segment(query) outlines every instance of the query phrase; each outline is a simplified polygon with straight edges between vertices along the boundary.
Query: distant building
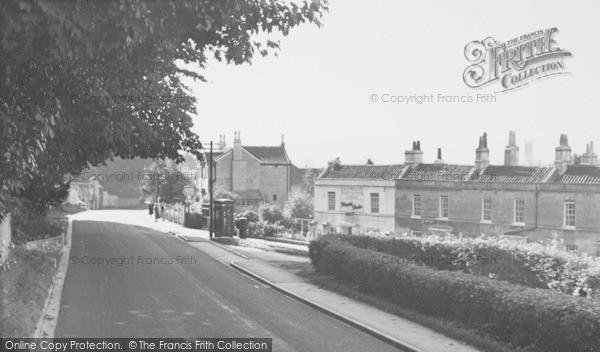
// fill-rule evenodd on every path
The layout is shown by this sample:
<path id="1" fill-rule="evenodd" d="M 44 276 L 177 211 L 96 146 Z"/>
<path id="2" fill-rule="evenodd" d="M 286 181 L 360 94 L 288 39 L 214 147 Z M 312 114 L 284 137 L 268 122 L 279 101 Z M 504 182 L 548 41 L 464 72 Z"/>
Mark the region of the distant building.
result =
<path id="1" fill-rule="evenodd" d="M 213 152 L 214 172 L 214 186 L 219 186 L 238 195 L 236 210 L 248 209 L 257 207 L 260 202 L 266 202 L 282 208 L 291 190 L 291 163 L 288 157 L 283 140 L 279 146 L 243 146 L 241 141 L 240 132 L 236 132 L 232 147 L 226 147 L 225 136 L 220 136 L 220 141 L 217 150 Z M 208 163 L 202 166 L 200 185 L 203 195 L 208 196 Z M 205 161 L 209 160 L 208 152 L 205 152 Z"/>
<path id="2" fill-rule="evenodd" d="M 291 165 L 291 188 L 292 192 L 299 189 L 303 189 L 305 186 L 305 180 L 310 177 L 316 180 L 317 177 L 323 172 L 323 168 L 309 168 L 307 167 L 303 168 L 299 168 L 295 165 Z M 314 192 L 314 189 L 311 191 Z"/>
<path id="3" fill-rule="evenodd" d="M 533 143 L 531 142 L 525 142 L 525 161 L 524 166 L 536 166 L 535 163 L 536 165 L 533 155 Z"/>
<path id="4" fill-rule="evenodd" d="M 103 195 L 104 193 L 98 181 L 86 179 L 84 180 L 80 179 L 72 182 L 70 184 L 69 194 L 65 203 L 76 205 L 85 205 L 85 208 L 89 210 L 101 209 L 103 206 Z"/>
<path id="5" fill-rule="evenodd" d="M 323 227 L 322 232 L 361 233 L 378 226 L 380 233 L 411 234 L 417 236 L 433 234 L 462 233 L 468 235 L 503 235 L 524 241 L 542 241 L 557 233 L 565 242 L 565 249 L 600 256 L 600 167 L 596 166 L 593 146 L 589 145 L 584 159 L 588 165 L 574 165 L 566 135 L 561 135 L 560 144 L 555 150 L 556 156 L 554 166 L 548 167 L 518 166 L 518 148 L 514 142 L 515 134 L 511 132 L 505 154 L 505 165 L 490 165 L 486 133 L 481 137 L 477 148 L 475 165 L 453 165 L 444 163 L 439 152 L 435 163 L 424 164 L 419 142 L 414 142 L 412 150 L 406 150 L 404 164 L 386 166 L 368 165 L 353 166 L 331 163 L 315 183 L 315 218 Z M 372 202 L 386 205 L 374 212 Z M 345 211 L 350 202 L 354 211 Z"/>

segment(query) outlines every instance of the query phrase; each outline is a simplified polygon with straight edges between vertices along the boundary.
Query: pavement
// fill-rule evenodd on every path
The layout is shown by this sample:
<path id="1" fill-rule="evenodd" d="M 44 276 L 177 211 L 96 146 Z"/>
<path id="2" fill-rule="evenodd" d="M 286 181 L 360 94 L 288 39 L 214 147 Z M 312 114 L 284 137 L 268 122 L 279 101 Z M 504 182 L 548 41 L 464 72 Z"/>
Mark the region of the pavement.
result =
<path id="1" fill-rule="evenodd" d="M 169 223 L 154 223 L 157 228 L 183 238 L 190 245 L 281 292 L 318 310 L 334 317 L 342 321 L 403 350 L 409 351 L 434 352 L 440 351 L 457 352 L 465 352 L 478 351 L 477 349 L 425 327 L 376 308 L 320 288 L 307 282 L 302 278 L 270 265 L 266 262 L 271 254 L 258 252 L 253 255 L 242 247 L 226 246 L 209 241 L 209 236 L 207 231 L 184 228 L 180 225 Z M 277 246 L 308 252 L 308 247 L 301 245 L 278 243 L 256 239 L 246 239 L 259 246 Z M 295 255 L 283 255 L 287 260 L 309 261 L 307 257 L 303 258 Z"/>

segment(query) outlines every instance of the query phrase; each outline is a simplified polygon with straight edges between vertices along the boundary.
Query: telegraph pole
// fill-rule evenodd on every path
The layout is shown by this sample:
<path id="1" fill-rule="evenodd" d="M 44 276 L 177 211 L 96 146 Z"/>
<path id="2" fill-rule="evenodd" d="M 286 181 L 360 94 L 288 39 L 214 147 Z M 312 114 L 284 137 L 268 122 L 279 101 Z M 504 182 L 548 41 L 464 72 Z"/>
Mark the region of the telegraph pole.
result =
<path id="1" fill-rule="evenodd" d="M 156 172 L 154 176 L 155 178 L 155 204 L 158 203 L 159 191 L 159 182 L 158 178 L 159 176 L 158 159 L 155 158 L 155 172 Z"/>
<path id="2" fill-rule="evenodd" d="M 213 143 L 211 140 L 210 144 L 209 161 L 209 236 L 212 240 L 213 236 L 213 230 L 214 214 L 213 209 L 214 211 L 213 202 Z"/>

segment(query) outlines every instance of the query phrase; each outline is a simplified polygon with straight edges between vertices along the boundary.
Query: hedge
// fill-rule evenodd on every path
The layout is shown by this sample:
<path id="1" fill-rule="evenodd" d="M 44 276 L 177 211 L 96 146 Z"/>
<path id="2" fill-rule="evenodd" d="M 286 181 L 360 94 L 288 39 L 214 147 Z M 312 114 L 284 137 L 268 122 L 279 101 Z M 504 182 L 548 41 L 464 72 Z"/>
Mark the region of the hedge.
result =
<path id="1" fill-rule="evenodd" d="M 534 243 L 523 244 L 508 240 L 485 237 L 474 238 L 462 237 L 438 237 L 432 236 L 425 238 L 383 238 L 355 235 L 329 235 L 328 238 L 344 242 L 356 247 L 383 252 L 441 270 L 458 271 L 484 276 L 536 288 L 550 288 L 564 293 L 578 295 L 599 295 L 600 287 L 600 261 L 586 258 L 554 248 Z"/>
<path id="2" fill-rule="evenodd" d="M 428 315 L 462 322 L 467 326 L 511 344 L 534 351 L 600 351 L 600 305 L 597 301 L 566 295 L 549 290 L 532 288 L 456 271 L 443 271 L 408 263 L 401 263 L 401 258 L 352 246 L 326 237 L 310 243 L 309 254 L 312 262 L 320 272 L 334 275 L 352 284 L 358 285 L 363 291 L 377 295 L 392 302 L 415 310 Z M 388 262 L 395 260 L 397 264 L 383 264 L 385 257 Z"/>

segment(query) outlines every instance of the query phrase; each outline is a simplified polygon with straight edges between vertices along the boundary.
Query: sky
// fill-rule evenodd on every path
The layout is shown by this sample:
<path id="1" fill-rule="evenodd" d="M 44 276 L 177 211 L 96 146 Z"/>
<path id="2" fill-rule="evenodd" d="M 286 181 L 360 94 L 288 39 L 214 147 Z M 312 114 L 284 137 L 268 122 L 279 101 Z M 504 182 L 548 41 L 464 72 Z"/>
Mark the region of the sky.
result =
<path id="1" fill-rule="evenodd" d="M 307 24 L 294 29 L 282 41 L 278 57 L 256 57 L 250 65 L 235 66 L 211 61 L 203 73 L 210 82 L 189 84 L 198 100 L 194 131 L 199 134 L 203 142 L 218 141 L 221 134 L 226 135 L 227 144 L 232 146 L 234 131 L 240 131 L 243 145 L 279 145 L 283 133 L 288 156 L 296 166 L 325 167 L 328 160 L 339 157 L 343 164 L 364 164 L 369 157 L 377 164 L 404 163 L 404 150 L 412 148 L 412 141 L 420 140 L 425 162 L 434 162 L 439 146 L 447 163 L 473 164 L 479 136 L 487 132 L 491 164 L 502 164 L 510 130 L 515 130 L 520 148 L 520 160 L 524 160 L 524 141 L 532 141 L 535 159 L 545 164 L 552 163 L 561 132 L 567 134 L 574 153 L 583 153 L 587 142 L 594 141 L 600 151 L 600 129 L 598 109 L 600 72 L 599 1 L 550 2 L 546 1 L 466 1 L 332 0 L 322 28 Z M 463 72 L 470 64 L 464 56 L 464 48 L 469 42 L 491 37 L 501 42 L 535 31 L 555 27 L 559 30 L 554 36 L 558 46 L 573 53 L 564 62 L 569 73 L 536 81 L 521 89 L 495 94 L 496 102 L 467 102 L 414 104 L 382 102 L 392 96 L 428 95 L 463 96 L 492 93 L 502 90 L 498 83 L 477 90 L 469 87 L 463 82 Z"/>

